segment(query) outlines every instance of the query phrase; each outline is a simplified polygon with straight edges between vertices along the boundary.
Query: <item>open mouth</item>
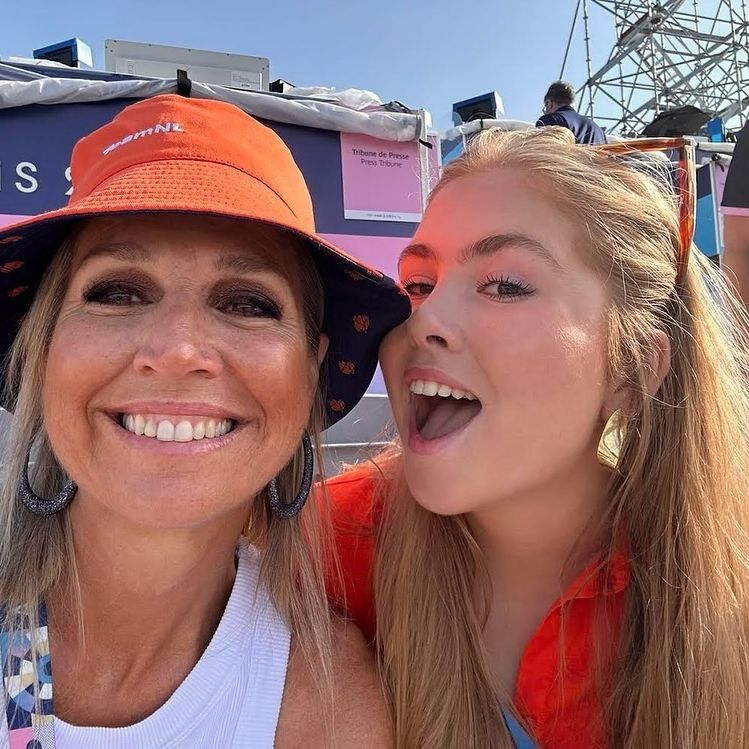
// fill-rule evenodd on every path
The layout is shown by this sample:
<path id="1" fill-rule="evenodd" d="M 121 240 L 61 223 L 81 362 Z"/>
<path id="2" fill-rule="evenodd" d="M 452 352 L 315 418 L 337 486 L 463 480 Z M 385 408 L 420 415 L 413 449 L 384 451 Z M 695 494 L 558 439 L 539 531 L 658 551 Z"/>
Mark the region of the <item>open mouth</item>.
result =
<path id="1" fill-rule="evenodd" d="M 198 416 L 173 416 L 153 414 L 140 414 L 120 413 L 113 416 L 120 427 L 136 435 L 165 442 L 188 442 L 221 437 L 233 431 L 237 426 L 238 422 L 228 419 L 220 419 Z"/>
<path id="2" fill-rule="evenodd" d="M 467 426 L 481 411 L 482 405 L 473 393 L 433 381 L 415 380 L 410 383 L 412 413 L 415 425 L 420 437 L 425 440 L 435 440 L 449 435 Z"/>

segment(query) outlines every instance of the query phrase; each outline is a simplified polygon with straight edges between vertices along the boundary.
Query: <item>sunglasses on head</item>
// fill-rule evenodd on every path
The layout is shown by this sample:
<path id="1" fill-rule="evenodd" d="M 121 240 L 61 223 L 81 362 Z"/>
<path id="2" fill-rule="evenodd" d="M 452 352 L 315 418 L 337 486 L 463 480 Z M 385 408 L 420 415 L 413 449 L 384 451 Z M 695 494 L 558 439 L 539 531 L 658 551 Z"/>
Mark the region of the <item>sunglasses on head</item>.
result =
<path id="1" fill-rule="evenodd" d="M 593 146 L 596 150 L 614 155 L 631 155 L 650 152 L 663 152 L 667 154 L 674 151 L 678 153 L 675 185 L 679 217 L 680 240 L 676 264 L 676 287 L 680 287 L 684 281 L 694 237 L 696 205 L 696 182 L 695 149 L 693 143 L 686 138 L 678 137 L 669 138 L 646 138 L 610 143 L 599 146 Z M 674 159 L 668 158 L 673 163 Z"/>

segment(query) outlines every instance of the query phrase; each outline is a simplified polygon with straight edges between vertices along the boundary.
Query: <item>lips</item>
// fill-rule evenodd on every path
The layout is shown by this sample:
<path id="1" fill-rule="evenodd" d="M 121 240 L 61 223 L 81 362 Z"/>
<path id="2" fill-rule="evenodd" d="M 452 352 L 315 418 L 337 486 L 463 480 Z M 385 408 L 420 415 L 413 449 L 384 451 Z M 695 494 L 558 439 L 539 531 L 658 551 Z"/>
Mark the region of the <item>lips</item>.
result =
<path id="1" fill-rule="evenodd" d="M 412 421 L 420 438 L 426 441 L 433 441 L 446 437 L 463 429 L 478 415 L 482 408 L 480 400 L 470 391 L 433 380 L 419 380 L 411 381 L 409 388 L 411 396 Z"/>

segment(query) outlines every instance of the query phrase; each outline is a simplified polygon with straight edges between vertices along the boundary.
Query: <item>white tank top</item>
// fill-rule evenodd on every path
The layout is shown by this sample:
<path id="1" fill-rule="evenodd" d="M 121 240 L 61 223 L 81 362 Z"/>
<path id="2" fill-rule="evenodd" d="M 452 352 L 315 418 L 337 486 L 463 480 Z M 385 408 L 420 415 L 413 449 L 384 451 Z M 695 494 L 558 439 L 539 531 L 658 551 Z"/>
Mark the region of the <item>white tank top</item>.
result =
<path id="1" fill-rule="evenodd" d="M 55 749 L 273 749 L 288 664 L 290 633 L 274 607 L 264 586 L 258 585 L 259 561 L 257 552 L 243 543 L 239 550 L 237 572 L 231 595 L 217 629 L 207 648 L 193 669 L 164 705 L 151 715 L 135 725 L 120 728 L 78 727 L 54 718 Z"/>

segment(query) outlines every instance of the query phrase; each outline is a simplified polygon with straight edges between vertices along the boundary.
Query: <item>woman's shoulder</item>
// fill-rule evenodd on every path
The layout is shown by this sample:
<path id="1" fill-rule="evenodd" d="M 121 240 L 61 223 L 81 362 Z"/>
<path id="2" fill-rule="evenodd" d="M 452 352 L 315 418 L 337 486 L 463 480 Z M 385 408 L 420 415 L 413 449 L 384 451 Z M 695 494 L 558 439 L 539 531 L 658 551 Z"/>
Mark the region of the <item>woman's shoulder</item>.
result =
<path id="1" fill-rule="evenodd" d="M 335 620 L 333 626 L 332 659 L 330 676 L 332 691 L 326 694 L 319 686 L 319 676 L 312 673 L 300 649 L 294 648 L 290 659 L 285 696 L 277 731 L 277 746 L 281 749 L 292 746 L 327 747 L 346 747 L 355 746 L 361 749 L 386 749 L 392 745 L 390 722 L 373 655 L 360 631 L 350 622 Z M 332 711 L 329 722 L 325 720 L 327 698 Z"/>
<path id="2" fill-rule="evenodd" d="M 331 504 L 334 520 L 343 524 L 347 522 L 362 526 L 367 526 L 371 527 L 377 514 L 381 491 L 386 480 L 376 466 L 367 464 L 350 468 L 338 475 L 325 481 L 325 488 Z"/>
<path id="3" fill-rule="evenodd" d="M 340 747 L 356 746 L 360 749 L 383 749 L 392 746 L 392 729 L 381 682 L 372 652 L 360 630 L 350 622 L 340 621 L 335 623 L 333 646 L 335 654 L 333 663 L 335 724 L 334 733 Z"/>
<path id="4" fill-rule="evenodd" d="M 335 654 L 333 659 L 334 701 L 335 720 L 334 733 L 340 747 L 356 746 L 360 749 L 384 749 L 391 746 L 391 726 L 381 683 L 373 654 L 360 630 L 350 622 L 338 620 L 334 626 L 333 647 Z"/>
<path id="5" fill-rule="evenodd" d="M 375 624 L 372 578 L 374 564 L 376 529 L 381 513 L 386 478 L 373 466 L 367 465 L 351 469 L 325 482 L 325 489 L 330 505 L 335 544 L 336 562 L 328 572 L 328 593 L 333 603 L 357 624 L 369 641 L 374 638 Z"/>

